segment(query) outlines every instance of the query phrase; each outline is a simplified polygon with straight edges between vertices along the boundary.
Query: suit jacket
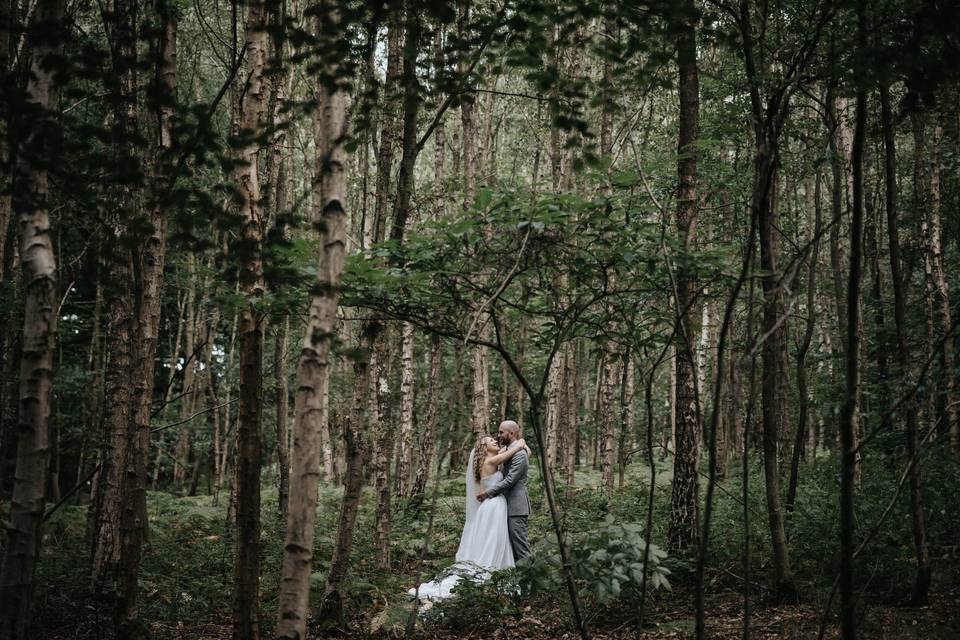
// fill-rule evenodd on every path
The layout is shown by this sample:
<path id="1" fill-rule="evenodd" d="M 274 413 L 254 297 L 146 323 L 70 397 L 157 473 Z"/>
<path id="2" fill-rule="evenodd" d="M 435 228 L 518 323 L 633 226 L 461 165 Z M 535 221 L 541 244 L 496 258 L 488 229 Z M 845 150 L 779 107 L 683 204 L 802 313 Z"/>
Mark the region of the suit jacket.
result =
<path id="1" fill-rule="evenodd" d="M 488 496 L 493 497 L 503 494 L 507 501 L 508 511 L 508 516 L 529 516 L 531 509 L 530 501 L 527 490 L 527 475 L 529 463 L 526 451 L 520 451 L 504 464 L 507 469 L 503 479 L 486 492 Z"/>

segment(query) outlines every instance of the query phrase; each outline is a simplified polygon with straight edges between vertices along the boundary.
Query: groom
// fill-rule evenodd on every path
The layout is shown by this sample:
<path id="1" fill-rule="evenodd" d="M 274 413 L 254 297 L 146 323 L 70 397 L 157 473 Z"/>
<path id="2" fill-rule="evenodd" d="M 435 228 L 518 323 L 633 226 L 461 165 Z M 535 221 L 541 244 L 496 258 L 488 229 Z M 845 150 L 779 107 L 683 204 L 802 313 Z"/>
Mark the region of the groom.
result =
<path id="1" fill-rule="evenodd" d="M 506 463 L 509 465 L 504 477 L 501 481 L 488 490 L 478 494 L 477 499 L 481 502 L 488 498 L 504 495 L 508 506 L 508 533 L 515 560 L 519 560 L 531 554 L 528 539 L 528 518 L 530 511 L 530 502 L 527 490 L 528 457 L 526 451 L 519 451 Z M 498 440 L 501 445 L 509 448 L 514 446 L 519 437 L 519 425 L 510 419 L 499 424 Z"/>

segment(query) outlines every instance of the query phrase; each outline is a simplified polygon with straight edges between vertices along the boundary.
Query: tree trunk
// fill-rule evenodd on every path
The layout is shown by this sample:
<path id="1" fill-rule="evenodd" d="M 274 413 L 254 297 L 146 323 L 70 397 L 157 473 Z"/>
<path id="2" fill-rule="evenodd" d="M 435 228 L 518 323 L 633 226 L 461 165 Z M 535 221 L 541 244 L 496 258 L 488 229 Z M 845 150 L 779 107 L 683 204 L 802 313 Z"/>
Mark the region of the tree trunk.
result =
<path id="1" fill-rule="evenodd" d="M 222 436 L 219 443 L 219 455 L 218 460 L 215 464 L 216 474 L 214 485 L 214 504 L 218 502 L 219 493 L 222 489 L 227 476 L 228 455 L 231 448 L 233 428 L 231 422 L 230 408 L 232 403 L 230 378 L 234 360 L 239 314 L 235 312 L 231 323 L 230 336 L 225 366 L 225 382 L 224 403 L 225 407 Z"/>
<path id="2" fill-rule="evenodd" d="M 237 536 L 233 592 L 233 632 L 235 640 L 255 640 L 259 638 L 260 522 L 260 481 L 263 405 L 263 316 L 257 305 L 265 290 L 262 259 L 262 248 L 265 224 L 258 157 L 260 144 L 258 140 L 264 126 L 269 94 L 267 67 L 269 52 L 269 10 L 265 0 L 253 0 L 249 5 L 245 28 L 245 49 L 249 72 L 242 92 L 236 153 L 239 162 L 234 170 L 234 178 L 239 195 L 242 220 L 237 247 L 240 289 L 245 301 L 240 311 L 238 325 L 240 343 L 239 400 L 235 478 Z"/>
<path id="3" fill-rule="evenodd" d="M 547 449 L 545 454 L 547 464 L 552 467 L 556 459 L 559 441 L 561 437 L 560 433 L 562 428 L 560 417 L 562 400 L 562 394 L 561 390 L 564 384 L 564 359 L 561 355 L 552 361 L 548 376 L 547 394 L 545 411 L 546 431 L 546 445 Z"/>
<path id="4" fill-rule="evenodd" d="M 390 236 L 391 240 L 401 243 L 406 227 L 414 185 L 414 168 L 419 151 L 417 136 L 417 131 L 420 97 L 416 66 L 421 34 L 420 15 L 420 6 L 411 0 L 404 2 L 405 12 L 405 20 L 402 59 L 402 79 L 397 80 L 403 84 L 403 100 L 401 158 L 397 180 L 397 190 Z"/>
<path id="5" fill-rule="evenodd" d="M 389 407 L 389 380 L 388 371 L 390 354 L 388 346 L 390 325 L 379 323 L 380 325 L 373 344 L 370 363 L 371 374 L 368 389 L 368 413 L 373 427 L 370 431 L 374 438 L 374 449 L 373 464 L 374 486 L 377 502 L 374 531 L 375 545 L 375 563 L 380 570 L 389 570 L 390 564 L 391 496 L 390 479 L 390 465 L 394 442 L 394 422 Z"/>
<path id="6" fill-rule="evenodd" d="M 413 325 L 409 323 L 403 323 L 402 327 L 401 366 L 402 370 L 400 391 L 401 395 L 400 434 L 399 440 L 400 456 L 395 472 L 397 497 L 402 498 L 408 497 L 411 476 L 412 459 L 413 447 L 414 381 L 414 338 Z M 420 463 L 422 467 L 424 463 L 422 459 Z"/>
<path id="7" fill-rule="evenodd" d="M 0 284 L 4 281 L 6 273 L 6 246 L 11 225 L 12 202 L 10 190 L 11 184 L 10 161 L 11 157 L 9 147 L 10 117 L 7 113 L 0 115 Z M 0 77 L 6 82 L 10 64 L 10 45 L 11 37 L 15 32 L 11 18 L 13 14 L 14 3 L 5 1 L 0 4 Z M 3 411 L 11 399 L 4 397 L 4 389 L 0 387 L 0 446 L 3 445 Z M 0 345 L 6 347 L 6 340 L 0 340 Z M 7 337 L 6 331 L 0 331 L 0 336 Z M 0 470 L 2 470 L 2 460 L 0 460 Z M 0 473 L 0 483 L 4 479 Z"/>
<path id="8" fill-rule="evenodd" d="M 797 494 L 797 484 L 800 474 L 800 460 L 803 456 L 804 448 L 810 423 L 810 394 L 807 381 L 807 357 L 816 327 L 817 315 L 817 264 L 820 254 L 820 234 L 822 215 L 820 186 L 822 182 L 819 170 L 814 180 L 813 201 L 814 220 L 811 225 L 809 214 L 810 206 L 807 207 L 807 226 L 810 230 L 811 243 L 810 253 L 807 257 L 807 315 L 806 324 L 797 353 L 797 393 L 799 397 L 799 415 L 790 463 L 790 480 L 787 490 L 786 510 L 792 513 Z"/>
<path id="9" fill-rule="evenodd" d="M 296 19 L 298 11 L 295 1 L 291 1 L 285 9 L 272 13 L 274 28 L 280 30 L 280 36 L 274 35 L 271 39 L 273 47 L 270 65 L 283 70 L 272 78 L 270 89 L 269 117 L 273 129 L 265 165 L 267 180 L 263 196 L 263 207 L 265 212 L 273 217 L 276 232 L 282 239 L 286 239 L 286 212 L 288 208 L 292 183 L 288 184 L 289 173 L 292 168 L 290 154 L 285 152 L 284 144 L 289 123 L 285 122 L 283 113 L 292 87 L 294 67 L 285 59 L 286 46 L 287 11 Z M 278 323 L 274 338 L 274 372 L 278 477 L 278 513 L 281 523 L 286 521 L 289 497 L 290 453 L 288 417 L 289 411 L 288 350 L 289 314 L 285 313 Z"/>
<path id="10" fill-rule="evenodd" d="M 607 491 L 611 492 L 614 487 L 615 459 L 615 427 L 616 417 L 615 392 L 619 376 L 617 364 L 621 358 L 611 349 L 611 345 L 607 344 L 600 373 L 601 377 L 598 412 L 598 445 L 600 452 L 601 482 Z"/>
<path id="11" fill-rule="evenodd" d="M 442 349 L 438 339 L 432 338 L 429 360 L 429 370 L 427 402 L 423 433 L 419 442 L 419 461 L 414 482 L 410 494 L 410 505 L 414 507 L 422 503 L 424 493 L 430 470 L 434 465 L 435 431 L 439 406 L 440 380 L 442 357 Z"/>
<path id="12" fill-rule="evenodd" d="M 344 495 L 341 506 L 334 549 L 320 604 L 315 619 L 323 624 L 342 623 L 346 596 L 345 584 L 363 481 L 365 459 L 368 452 L 364 430 L 364 424 L 369 405 L 370 369 L 370 354 L 376 337 L 370 331 L 378 329 L 380 325 L 369 325 L 362 328 L 359 344 L 359 354 L 354 362 L 354 393 L 352 414 L 348 424 L 344 428 L 347 459 L 344 486 Z"/>
<path id="13" fill-rule="evenodd" d="M 923 343 L 925 361 L 933 362 L 936 355 L 934 349 L 936 340 L 935 319 L 935 298 L 932 253 L 929 249 L 929 216 L 928 212 L 930 191 L 929 176 L 926 165 L 927 149 L 925 115 L 919 111 L 914 111 L 911 116 L 914 143 L 913 164 L 913 195 L 915 212 L 920 221 L 919 227 L 921 241 L 927 245 L 921 247 L 919 252 L 923 261 L 924 283 L 924 303 L 925 339 Z M 924 423 L 935 425 L 937 419 L 938 384 L 933 383 L 933 393 L 924 393 L 922 403 L 917 404 Z M 907 266 L 905 273 L 911 273 L 911 268 Z"/>
<path id="14" fill-rule="evenodd" d="M 623 359 L 619 402 L 620 408 L 620 434 L 618 446 L 618 488 L 623 491 L 625 484 L 625 475 L 628 451 L 633 441 L 632 437 L 634 420 L 634 405 L 635 369 L 629 349 Z"/>
<path id="15" fill-rule="evenodd" d="M 362 387 L 367 395 L 368 413 L 370 417 L 373 452 L 372 470 L 377 498 L 375 533 L 376 559 L 378 567 L 385 568 L 389 566 L 390 501 L 391 493 L 389 485 L 390 460 L 393 444 L 393 425 L 386 414 L 387 402 L 381 402 L 381 395 L 388 393 L 387 358 L 388 327 L 380 316 L 375 316 L 369 323 L 372 337 L 370 364 L 370 383 Z M 404 76 L 401 43 L 404 31 L 399 8 L 395 8 L 391 13 L 387 37 L 387 82 L 379 153 L 377 163 L 377 187 L 374 211 L 374 242 L 379 243 L 385 239 L 388 212 L 391 190 L 392 163 L 396 145 L 399 120 L 400 85 Z M 394 225 L 391 229 L 391 239 L 396 231 L 402 236 L 403 226 Z M 400 207 L 401 189 L 397 188 L 395 204 Z M 409 169 L 409 158 L 402 158 L 401 164 Z M 407 173 L 409 179 L 413 174 Z"/>
<path id="16" fill-rule="evenodd" d="M 669 347 L 669 354 L 667 360 L 673 364 L 669 368 L 669 374 L 667 394 L 670 412 L 668 425 L 669 431 L 664 433 L 664 446 L 662 447 L 661 460 L 665 461 L 670 453 L 674 452 L 674 444 L 676 439 L 677 409 L 677 356 L 675 344 Z"/>
<path id="17" fill-rule="evenodd" d="M 779 436 L 787 427 L 786 369 L 787 365 L 785 348 L 786 332 L 782 317 L 784 311 L 780 283 L 780 274 L 777 259 L 777 240 L 778 216 L 771 198 L 775 183 L 777 155 L 767 144 L 761 143 L 756 160 L 753 202 L 759 213 L 759 226 L 763 293 L 764 297 L 761 334 L 767 337 L 761 348 L 763 373 L 761 385 L 761 409 L 763 460 L 768 520 L 772 540 L 777 595 L 784 600 L 795 600 L 796 588 L 790 566 L 781 500 L 778 464 Z"/>
<path id="18" fill-rule="evenodd" d="M 22 159 L 15 169 L 17 187 L 11 197 L 20 232 L 19 240 L 24 304 L 16 463 L 8 520 L 5 524 L 7 538 L 0 567 L 0 638 L 7 640 L 26 640 L 30 638 L 31 604 L 34 578 L 41 541 L 41 528 L 46 502 L 47 469 L 49 458 L 50 415 L 58 314 L 57 264 L 52 244 L 48 206 L 48 176 L 44 163 L 33 167 Z M 35 40 L 31 70 L 26 90 L 28 113 L 14 114 L 25 118 L 14 130 L 24 136 L 20 143 L 41 158 L 54 158 L 49 137 L 37 135 L 45 126 L 52 126 L 57 98 L 51 57 L 58 55 L 62 40 L 59 36 L 64 2 L 54 1 L 41 4 L 36 25 L 45 29 Z"/>
<path id="19" fill-rule="evenodd" d="M 467 90 L 460 105 L 462 137 L 462 150 L 464 173 L 463 185 L 464 193 L 463 209 L 468 212 L 475 202 L 477 187 L 477 154 L 475 145 L 477 134 L 474 118 L 475 114 L 474 94 Z M 486 432 L 489 426 L 490 410 L 488 375 L 488 361 L 486 347 L 474 346 L 472 350 L 471 439 L 474 443 L 481 434 Z M 458 27 L 460 39 L 468 37 L 466 29 L 470 19 L 470 0 L 464 0 L 459 6 Z M 487 334 L 487 315 L 483 311 L 475 329 L 482 340 Z M 465 75 L 467 70 L 466 61 L 462 59 L 458 64 L 458 72 Z"/>
<path id="20" fill-rule="evenodd" d="M 816 326 L 816 274 L 819 255 L 820 235 L 822 223 L 821 188 L 822 179 L 819 170 L 815 177 L 813 200 L 814 219 L 811 226 L 808 215 L 808 224 L 812 245 L 807 259 L 806 306 L 806 319 L 804 333 L 798 350 L 796 363 L 799 404 L 798 422 L 791 459 L 790 474 L 785 507 L 788 512 L 792 512 L 794 508 L 799 474 L 799 467 L 805 444 L 807 431 L 809 427 L 809 407 L 810 403 L 807 372 L 807 358 Z"/>
<path id="21" fill-rule="evenodd" d="M 289 457 L 290 451 L 288 421 L 289 405 L 289 390 L 287 372 L 287 336 L 289 328 L 289 316 L 285 315 L 276 328 L 275 339 L 275 350 L 274 371 L 275 383 L 277 456 L 279 481 L 278 492 L 278 507 L 279 515 L 282 521 L 286 520 L 289 502 L 290 480 L 290 468 Z M 318 435 L 322 434 L 322 427 L 318 431 Z"/>
<path id="22" fill-rule="evenodd" d="M 679 550 L 695 546 L 698 540 L 699 524 L 698 502 L 699 498 L 698 479 L 702 426 L 697 385 L 697 369 L 694 357 L 694 347 L 697 328 L 695 309 L 691 308 L 696 289 L 694 276 L 685 264 L 694 245 L 697 213 L 697 146 L 699 139 L 699 83 L 696 46 L 695 8 L 691 0 L 684 6 L 689 14 L 678 26 L 677 50 L 678 60 L 679 104 L 677 227 L 683 247 L 676 275 L 676 311 L 677 335 L 680 342 L 676 349 L 676 401 L 674 474 L 668 540 L 670 550 Z"/>
<path id="23" fill-rule="evenodd" d="M 169 153 L 173 144 L 172 130 L 177 86 L 177 16 L 167 5 L 165 0 L 158 0 L 156 8 L 161 21 L 158 42 L 154 46 L 157 74 L 155 110 L 160 124 L 155 151 L 154 192 L 158 200 L 151 211 L 150 222 L 151 229 L 140 249 L 136 288 L 139 297 L 137 305 L 133 410 L 134 427 L 129 431 L 121 529 L 122 537 L 121 561 L 122 589 L 117 611 L 119 633 L 123 637 L 134 637 L 140 634 L 144 625 L 139 620 L 139 609 L 137 601 L 138 581 L 143 544 L 148 536 L 146 489 L 151 420 L 151 407 L 154 393 L 155 363 L 160 322 L 165 254 L 166 216 L 165 204 L 159 199 L 167 181 L 165 170 L 169 169 Z"/>
<path id="24" fill-rule="evenodd" d="M 854 506 L 856 454 L 861 376 L 860 365 L 861 321 L 860 317 L 862 273 L 864 187 L 863 178 L 863 159 L 867 122 L 867 103 L 865 83 L 859 82 L 856 91 L 856 118 L 852 154 L 853 196 L 850 227 L 850 255 L 847 302 L 847 329 L 845 397 L 840 416 L 840 566 L 839 587 L 841 602 L 841 633 L 843 640 L 856 640 L 856 608 L 853 568 L 856 524 Z M 866 0 L 857 0 L 858 29 L 858 46 L 861 53 L 866 51 Z"/>
<path id="25" fill-rule="evenodd" d="M 839 220 L 843 214 L 844 204 L 843 152 L 839 141 L 840 125 L 833 85 L 828 88 L 825 97 L 826 106 L 825 119 L 828 136 L 831 166 L 831 220 Z M 835 223 L 830 227 L 830 257 L 834 298 L 837 313 L 836 317 L 841 347 L 846 341 L 846 315 L 843 276 L 842 251 L 840 243 L 840 225 Z"/>
<path id="26" fill-rule="evenodd" d="M 906 312 L 906 295 L 900 251 L 898 202 L 899 198 L 896 169 L 896 154 L 894 120 L 890 103 L 889 86 L 881 81 L 880 88 L 881 115 L 884 143 L 884 177 L 888 243 L 892 285 L 894 296 L 894 319 L 897 348 L 897 372 L 900 388 L 906 387 L 908 382 L 910 355 L 908 347 Z M 919 460 L 908 469 L 912 527 L 916 559 L 916 572 L 911 600 L 916 607 L 927 604 L 931 575 L 929 552 L 927 545 L 922 483 Z M 915 399 L 912 395 L 904 405 L 902 410 L 906 428 L 905 438 L 908 459 L 913 459 L 917 454 L 917 434 L 918 430 Z"/>
<path id="27" fill-rule="evenodd" d="M 945 273 L 942 243 L 940 149 L 943 132 L 939 114 L 933 114 L 932 135 L 930 141 L 930 153 L 925 156 L 929 164 L 927 175 L 929 192 L 926 213 L 926 250 L 929 254 L 931 286 L 933 293 L 934 323 L 934 334 L 937 339 L 937 354 L 941 373 L 938 384 L 937 415 L 942 431 L 949 434 L 950 447 L 955 456 L 960 456 L 960 425 L 955 390 L 955 380 L 954 341 L 949 337 L 952 329 L 951 313 L 948 284 Z"/>
<path id="28" fill-rule="evenodd" d="M 120 592 L 117 582 L 121 547 L 121 516 L 124 505 L 125 477 L 131 440 L 129 436 L 132 420 L 133 379 L 135 327 L 133 291 L 133 269 L 128 224 L 137 217 L 136 176 L 131 174 L 138 166 L 132 146 L 136 131 L 136 112 L 135 81 L 137 28 L 133 7 L 124 2 L 113 2 L 111 17 L 111 69 L 117 81 L 114 88 L 112 138 L 117 210 L 110 217 L 108 238 L 103 269 L 107 307 L 107 358 L 105 370 L 104 435 L 97 501 L 95 512 L 92 575 L 95 589 L 106 595 Z"/>
<path id="29" fill-rule="evenodd" d="M 868 262 L 871 282 L 870 293 L 875 339 L 872 348 L 865 349 L 875 362 L 878 379 L 877 391 L 865 396 L 864 412 L 874 414 L 883 414 L 884 418 L 883 430 L 888 430 L 891 425 L 888 413 L 890 402 L 890 388 L 888 354 L 889 336 L 886 328 L 884 287 L 880 262 L 878 239 L 880 216 L 876 206 L 876 199 L 865 195 L 864 199 L 865 229 L 865 258 Z M 876 406 L 872 408 L 868 402 L 871 395 L 876 398 Z M 864 164 L 869 167 L 870 162 L 865 159 Z"/>
<path id="30" fill-rule="evenodd" d="M 177 438 L 174 453 L 173 483 L 175 490 L 182 492 L 185 483 L 191 445 L 192 426 L 189 420 L 196 405 L 196 323 L 196 258 L 191 252 L 187 257 L 188 281 L 188 290 L 186 294 L 186 318 L 184 327 L 183 376 L 180 403 L 180 420 L 187 421 L 177 431 Z"/>
<path id="31" fill-rule="evenodd" d="M 332 371 L 330 357 L 337 324 L 337 312 L 346 242 L 346 198 L 345 151 L 341 142 L 346 129 L 347 93 L 341 89 L 331 92 L 322 81 L 317 86 L 315 120 L 317 181 L 313 201 L 313 216 L 321 225 L 322 231 L 317 279 L 298 365 L 294 415 L 292 475 L 294 481 L 287 513 L 278 616 L 275 637 L 293 640 L 305 638 L 312 568 L 321 450 L 319 434 L 326 428 L 329 412 L 329 383 Z M 339 10 L 322 1 L 318 18 L 318 32 L 341 38 Z M 339 66 L 331 61 L 323 70 L 325 77 L 339 76 Z M 354 444 L 348 427 L 348 444 Z"/>
<path id="32" fill-rule="evenodd" d="M 434 220 L 442 220 L 446 218 L 445 159 L 446 131 L 442 114 L 437 123 L 434 133 L 434 209 L 432 216 Z M 444 65 L 444 25 L 438 25 L 435 30 L 433 51 L 434 57 L 434 70 L 441 70 Z M 440 93 L 437 97 L 438 108 L 446 97 Z"/>
<path id="33" fill-rule="evenodd" d="M 173 381 L 176 374 L 182 337 L 184 333 L 186 298 L 178 289 L 177 298 L 177 319 L 174 331 L 172 346 L 169 353 L 169 360 L 167 365 L 168 373 L 162 398 L 161 415 L 165 415 L 165 411 L 170 405 L 173 389 Z M 151 490 L 157 490 L 162 469 L 162 462 L 164 453 L 164 432 L 159 432 L 155 442 L 156 453 L 151 481 Z"/>

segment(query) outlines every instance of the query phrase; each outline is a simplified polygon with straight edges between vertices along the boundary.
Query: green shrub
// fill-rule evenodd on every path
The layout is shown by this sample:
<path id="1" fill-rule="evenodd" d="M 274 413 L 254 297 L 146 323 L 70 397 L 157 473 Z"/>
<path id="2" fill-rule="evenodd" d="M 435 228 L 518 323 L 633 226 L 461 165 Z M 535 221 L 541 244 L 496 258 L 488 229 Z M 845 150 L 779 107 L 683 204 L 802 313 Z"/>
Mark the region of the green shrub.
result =
<path id="1" fill-rule="evenodd" d="M 668 577 L 670 570 L 662 564 L 668 554 L 654 544 L 650 544 L 649 557 L 645 559 L 645 541 L 640 524 L 617 522 L 609 515 L 602 524 L 577 539 L 570 549 L 573 572 L 582 592 L 601 604 L 609 605 L 626 596 L 632 598 L 639 594 L 646 570 L 649 589 L 670 588 Z M 548 538 L 543 540 L 532 557 L 519 563 L 520 585 L 524 592 L 559 591 L 565 583 L 557 544 Z"/>

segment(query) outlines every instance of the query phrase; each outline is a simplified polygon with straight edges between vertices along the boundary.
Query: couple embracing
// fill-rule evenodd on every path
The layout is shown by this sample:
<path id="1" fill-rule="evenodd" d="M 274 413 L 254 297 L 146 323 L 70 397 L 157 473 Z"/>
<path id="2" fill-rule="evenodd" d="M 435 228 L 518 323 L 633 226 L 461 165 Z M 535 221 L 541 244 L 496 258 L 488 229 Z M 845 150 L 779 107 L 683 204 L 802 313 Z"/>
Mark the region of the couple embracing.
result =
<path id="1" fill-rule="evenodd" d="M 409 591 L 411 596 L 427 599 L 440 599 L 449 597 L 454 586 L 464 575 L 481 580 L 486 579 L 492 571 L 513 567 L 516 561 L 530 555 L 527 520 L 530 512 L 530 502 L 527 490 L 527 478 L 530 450 L 520 436 L 518 424 L 511 420 L 500 423 L 497 438 L 485 435 L 477 441 L 469 460 L 466 476 L 465 522 L 454 565 L 447 569 L 441 577 Z"/>

